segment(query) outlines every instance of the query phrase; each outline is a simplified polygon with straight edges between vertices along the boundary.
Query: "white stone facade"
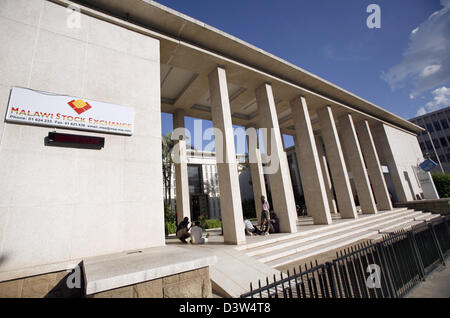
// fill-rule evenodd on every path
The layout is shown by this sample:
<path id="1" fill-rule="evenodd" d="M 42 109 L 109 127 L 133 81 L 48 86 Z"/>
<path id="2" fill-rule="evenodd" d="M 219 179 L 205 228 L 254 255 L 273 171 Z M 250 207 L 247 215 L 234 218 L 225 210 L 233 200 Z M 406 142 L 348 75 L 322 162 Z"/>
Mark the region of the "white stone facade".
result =
<path id="1" fill-rule="evenodd" d="M 14 277 L 14 272 L 34 274 L 37 266 L 76 261 L 86 257 L 164 244 L 163 208 L 161 167 L 160 74 L 160 41 L 83 14 L 79 30 L 66 28 L 67 8 L 51 2 L 42 0 L 1 0 L 0 5 L 0 71 L 0 112 L 4 118 L 11 86 L 19 86 L 54 93 L 81 97 L 134 108 L 136 129 L 132 137 L 85 132 L 80 134 L 105 137 L 106 146 L 101 150 L 49 147 L 44 146 L 44 138 L 52 128 L 12 124 L 0 120 L 0 279 Z M 57 132 L 80 133 L 72 130 L 58 129 Z"/>

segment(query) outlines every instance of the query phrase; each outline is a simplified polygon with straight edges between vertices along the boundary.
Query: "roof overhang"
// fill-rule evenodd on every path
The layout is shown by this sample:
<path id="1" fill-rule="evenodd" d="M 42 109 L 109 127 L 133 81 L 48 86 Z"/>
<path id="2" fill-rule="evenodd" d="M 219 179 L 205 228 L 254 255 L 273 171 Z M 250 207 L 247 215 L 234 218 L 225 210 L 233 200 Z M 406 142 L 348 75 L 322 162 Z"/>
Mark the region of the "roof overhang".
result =
<path id="1" fill-rule="evenodd" d="M 366 100 L 327 81 L 303 69 L 235 37 L 195 19 L 150 0 L 76 0 L 72 1 L 107 14 L 131 24 L 151 30 L 154 36 L 162 41 L 161 56 L 161 63 L 168 62 L 163 60 L 164 50 L 173 50 L 174 45 L 190 49 L 201 50 L 204 54 L 208 54 L 225 63 L 233 63 L 259 73 L 264 79 L 298 89 L 300 93 L 309 95 L 321 99 L 321 103 L 335 105 L 369 117 L 374 120 L 389 124 L 411 133 L 420 133 L 423 129 L 419 126 L 414 124 Z M 235 115 L 236 123 L 244 125 L 249 121 L 244 118 L 239 119 Z M 50 0 L 59 3 L 67 3 L 67 0 Z M 208 118 L 203 116 L 199 109 L 198 118 Z"/>

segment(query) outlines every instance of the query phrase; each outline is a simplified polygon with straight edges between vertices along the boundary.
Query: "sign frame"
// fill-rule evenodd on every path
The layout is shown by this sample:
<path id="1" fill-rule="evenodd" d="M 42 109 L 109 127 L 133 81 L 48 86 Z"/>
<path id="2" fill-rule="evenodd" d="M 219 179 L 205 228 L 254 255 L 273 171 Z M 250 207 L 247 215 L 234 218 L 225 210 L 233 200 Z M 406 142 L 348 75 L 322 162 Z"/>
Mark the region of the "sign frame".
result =
<path id="1" fill-rule="evenodd" d="M 131 136 L 134 132 L 134 109 L 131 107 L 97 101 L 65 95 L 56 94 L 19 87 L 13 86 L 11 90 L 6 113 L 5 121 L 11 123 L 41 126 L 55 128 L 69 129 L 111 134 Z"/>

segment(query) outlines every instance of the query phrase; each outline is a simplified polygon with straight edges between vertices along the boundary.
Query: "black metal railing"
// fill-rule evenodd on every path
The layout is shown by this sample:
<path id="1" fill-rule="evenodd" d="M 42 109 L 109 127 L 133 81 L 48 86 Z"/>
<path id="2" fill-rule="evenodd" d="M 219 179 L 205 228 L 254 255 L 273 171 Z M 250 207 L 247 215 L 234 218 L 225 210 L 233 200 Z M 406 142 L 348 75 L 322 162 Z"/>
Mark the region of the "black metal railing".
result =
<path id="1" fill-rule="evenodd" d="M 241 295 L 242 298 L 397 298 L 405 295 L 439 265 L 445 265 L 445 259 L 450 252 L 450 217 L 442 217 L 436 221 L 423 223 L 407 231 L 401 231 L 385 234 L 379 243 L 363 243 L 339 252 L 334 260 L 324 264 L 312 263 L 294 268 L 286 274 L 280 273 L 280 279 L 267 277 L 263 284 L 259 280 L 256 288 L 250 283 L 250 292 Z"/>

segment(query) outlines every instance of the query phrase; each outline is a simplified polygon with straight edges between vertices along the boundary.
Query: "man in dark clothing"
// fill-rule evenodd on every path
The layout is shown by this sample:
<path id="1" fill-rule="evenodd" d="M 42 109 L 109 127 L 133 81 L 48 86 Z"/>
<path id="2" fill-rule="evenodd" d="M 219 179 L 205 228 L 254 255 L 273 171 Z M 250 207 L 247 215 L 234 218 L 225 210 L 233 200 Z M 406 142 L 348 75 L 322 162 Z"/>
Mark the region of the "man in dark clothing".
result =
<path id="1" fill-rule="evenodd" d="M 176 233 L 176 237 L 180 239 L 183 243 L 187 243 L 186 240 L 186 238 L 190 237 L 190 234 L 188 233 L 189 229 L 188 224 L 189 226 L 189 218 L 187 217 L 185 217 L 183 221 L 182 221 L 178 224 Z"/>

